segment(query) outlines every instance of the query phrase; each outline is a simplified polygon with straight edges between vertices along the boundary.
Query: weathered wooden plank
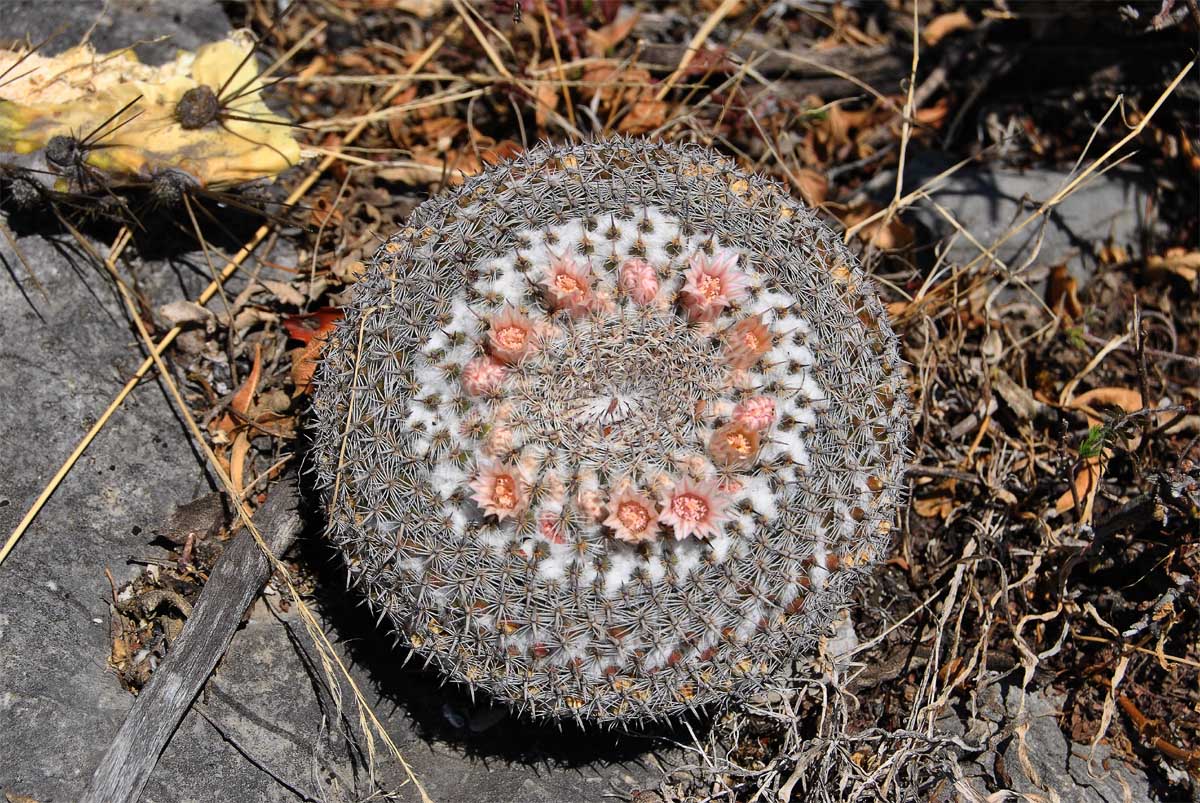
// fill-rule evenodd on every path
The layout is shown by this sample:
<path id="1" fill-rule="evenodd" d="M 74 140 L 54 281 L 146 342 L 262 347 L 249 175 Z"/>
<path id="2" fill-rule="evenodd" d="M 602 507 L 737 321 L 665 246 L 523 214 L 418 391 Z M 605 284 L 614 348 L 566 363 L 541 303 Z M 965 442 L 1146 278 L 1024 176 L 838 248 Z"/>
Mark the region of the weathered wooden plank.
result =
<path id="1" fill-rule="evenodd" d="M 271 574 L 270 564 L 249 532 L 243 529 L 220 556 L 181 634 L 134 703 L 81 798 L 82 803 L 131 803 L 137 801 L 162 751 L 226 649 L 245 612 Z M 289 477 L 275 486 L 253 520 L 274 555 L 282 553 L 294 540 L 300 528 L 295 481 Z"/>

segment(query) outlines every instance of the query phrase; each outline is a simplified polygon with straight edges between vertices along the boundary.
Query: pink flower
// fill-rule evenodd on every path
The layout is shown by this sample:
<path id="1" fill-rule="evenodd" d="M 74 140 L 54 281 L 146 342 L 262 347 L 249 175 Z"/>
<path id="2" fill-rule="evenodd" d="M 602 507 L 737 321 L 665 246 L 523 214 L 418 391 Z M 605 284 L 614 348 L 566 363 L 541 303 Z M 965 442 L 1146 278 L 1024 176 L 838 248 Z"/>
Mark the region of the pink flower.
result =
<path id="1" fill-rule="evenodd" d="M 750 429 L 756 431 L 764 431 L 774 423 L 775 417 L 775 401 L 769 397 L 759 396 L 747 399 L 737 405 L 733 413 L 733 419 L 745 425 Z"/>
<path id="2" fill-rule="evenodd" d="M 591 308 L 594 300 L 592 292 L 590 270 L 586 266 L 580 267 L 570 255 L 553 259 L 546 274 L 540 282 L 544 287 L 549 304 L 556 310 L 564 310 L 575 316 L 586 314 Z"/>
<path id="3" fill-rule="evenodd" d="M 677 541 L 692 535 L 701 538 L 708 538 L 719 533 L 721 524 L 728 519 L 727 507 L 730 499 L 718 489 L 717 483 L 710 481 L 696 483 L 685 477 L 679 480 L 662 498 L 662 511 L 659 516 L 659 521 L 672 527 Z"/>
<path id="4" fill-rule="evenodd" d="M 464 391 L 470 396 L 482 396 L 496 389 L 502 382 L 506 373 L 505 367 L 487 356 L 481 356 L 473 359 L 464 367 L 461 380 Z"/>
<path id="5" fill-rule="evenodd" d="M 559 514 L 552 512 L 544 512 L 538 515 L 538 530 L 542 537 L 551 542 L 557 544 L 566 544 L 567 540 L 563 533 Z"/>
<path id="6" fill-rule="evenodd" d="M 485 441 L 484 450 L 489 456 L 500 457 L 512 451 L 514 442 L 512 430 L 508 427 L 494 424 Z"/>
<path id="7" fill-rule="evenodd" d="M 600 521 L 603 517 L 603 508 L 601 496 L 599 492 L 592 490 L 581 490 L 577 496 L 578 505 L 583 512 L 590 518 L 595 521 Z"/>
<path id="8" fill-rule="evenodd" d="M 690 268 L 685 274 L 686 281 L 681 291 L 681 299 L 691 321 L 711 321 L 717 318 L 725 308 L 746 295 L 747 277 L 736 268 L 738 256 L 731 252 L 724 252 L 711 259 L 703 253 L 697 253 L 689 260 Z"/>
<path id="9" fill-rule="evenodd" d="M 608 505 L 609 517 L 602 523 L 613 530 L 615 538 L 630 543 L 636 543 L 653 540 L 658 534 L 658 516 L 655 504 L 645 495 L 629 488 L 610 498 Z"/>
<path id="10" fill-rule="evenodd" d="M 645 261 L 637 258 L 632 258 L 625 261 L 621 268 L 619 286 L 634 302 L 640 305 L 646 305 L 651 303 L 657 295 L 659 288 L 659 280 L 653 267 Z"/>
<path id="11" fill-rule="evenodd" d="M 493 357 L 499 362 L 510 365 L 515 364 L 536 348 L 538 338 L 533 321 L 513 308 L 507 306 L 499 312 L 491 316 L 489 320 L 488 346 Z"/>
<path id="12" fill-rule="evenodd" d="M 773 347 L 772 335 L 759 316 L 743 319 L 728 328 L 725 333 L 725 352 L 731 366 L 736 369 L 748 369 Z"/>
<path id="13" fill-rule="evenodd" d="M 523 509 L 527 501 L 527 496 L 523 474 L 519 467 L 513 464 L 493 462 L 484 466 L 475 479 L 471 481 L 470 486 L 475 493 L 472 497 L 486 515 L 494 515 L 501 521 Z"/>
<path id="14" fill-rule="evenodd" d="M 745 466 L 751 464 L 758 451 L 760 440 L 759 433 L 745 424 L 735 420 L 721 427 L 714 432 L 709 444 L 710 453 L 717 464 L 728 466 Z"/>

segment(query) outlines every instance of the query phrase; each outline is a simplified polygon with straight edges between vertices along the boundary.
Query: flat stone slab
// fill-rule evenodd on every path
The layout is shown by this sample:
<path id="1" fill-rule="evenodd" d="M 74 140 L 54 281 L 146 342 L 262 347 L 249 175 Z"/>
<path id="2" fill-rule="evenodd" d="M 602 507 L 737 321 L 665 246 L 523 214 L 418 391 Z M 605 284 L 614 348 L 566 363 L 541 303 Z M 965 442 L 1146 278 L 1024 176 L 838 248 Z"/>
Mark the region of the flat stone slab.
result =
<path id="1" fill-rule="evenodd" d="M 1138 253 L 1147 232 L 1153 232 L 1161 224 L 1147 217 L 1149 195 L 1144 175 L 1121 167 L 1088 177 L 1043 219 L 1031 223 L 996 249 L 996 256 L 1012 270 L 1026 268 L 1021 277 L 1035 286 L 1044 282 L 1050 267 L 1064 263 L 1080 284 L 1086 283 L 1098 265 L 1095 247 L 1108 241 Z M 986 249 L 1071 182 L 1078 173 L 1042 168 L 1019 170 L 1002 166 L 968 164 L 948 177 L 931 184 L 931 199 L 949 212 L 957 222 Z M 948 244 L 946 264 L 964 264 L 978 258 L 983 251 L 963 235 L 927 199 L 916 202 L 910 211 L 910 216 Z M 931 182 L 952 164 L 941 155 L 917 153 L 905 173 L 905 192 L 909 192 Z"/>
<path id="2" fill-rule="evenodd" d="M 1067 699 L 1051 690 L 1029 690 L 1023 697 L 1019 687 L 994 684 L 981 691 L 978 700 L 978 716 L 968 723 L 949 714 L 938 722 L 940 726 L 974 744 L 986 747 L 981 753 L 964 759 L 961 765 L 966 786 L 979 800 L 989 800 L 993 789 L 1000 788 L 1027 796 L 1030 800 L 1051 799 L 1052 791 L 1062 803 L 1147 803 L 1158 799 L 1152 792 L 1147 778 L 1121 761 L 1107 745 L 1098 745 L 1093 753 L 1091 746 L 1070 742 L 1057 723 Z M 1004 767 L 1007 778 L 997 777 L 996 767 Z"/>

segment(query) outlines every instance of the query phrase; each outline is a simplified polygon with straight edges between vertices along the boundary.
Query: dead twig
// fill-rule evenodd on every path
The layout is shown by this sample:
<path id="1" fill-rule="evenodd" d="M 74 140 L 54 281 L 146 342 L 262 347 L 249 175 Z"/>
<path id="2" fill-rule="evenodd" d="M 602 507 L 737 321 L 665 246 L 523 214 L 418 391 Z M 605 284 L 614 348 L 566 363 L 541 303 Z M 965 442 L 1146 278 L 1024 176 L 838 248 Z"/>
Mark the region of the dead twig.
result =
<path id="1" fill-rule="evenodd" d="M 137 801 L 161 753 L 211 672 L 227 649 L 245 611 L 271 574 L 271 564 L 249 531 L 243 530 L 223 553 L 212 572 L 178 640 L 138 697 L 95 771 L 81 799 L 82 803 L 121 803 Z M 288 479 L 276 485 L 255 518 L 271 555 L 280 555 L 292 542 L 300 530 L 300 520 L 295 511 L 298 499 L 294 481 Z"/>

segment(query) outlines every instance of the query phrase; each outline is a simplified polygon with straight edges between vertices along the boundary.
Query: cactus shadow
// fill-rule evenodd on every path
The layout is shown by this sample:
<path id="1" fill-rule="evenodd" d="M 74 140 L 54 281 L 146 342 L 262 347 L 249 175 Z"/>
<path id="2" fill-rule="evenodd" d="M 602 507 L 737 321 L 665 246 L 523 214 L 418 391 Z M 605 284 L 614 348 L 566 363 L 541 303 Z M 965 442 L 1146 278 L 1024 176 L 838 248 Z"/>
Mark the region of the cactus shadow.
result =
<path id="1" fill-rule="evenodd" d="M 197 253 L 203 250 L 195 230 L 199 227 L 207 247 L 227 253 L 237 252 L 267 218 L 282 220 L 288 211 L 267 194 L 255 197 L 231 193 L 205 193 L 191 198 L 195 224 L 182 204 L 167 206 L 157 203 L 144 191 L 131 190 L 94 197 L 58 197 L 47 192 L 34 202 L 20 203 L 12 190 L 12 183 L 0 174 L 0 217 L 16 237 L 38 236 L 51 240 L 72 237 L 72 229 L 94 243 L 111 244 L 123 227 L 129 228 L 137 254 L 146 261 L 169 261 Z"/>
<path id="2" fill-rule="evenodd" d="M 306 532 L 295 548 L 297 558 L 318 576 L 314 593 L 316 605 L 334 640 L 358 669 L 366 673 L 376 693 L 394 707 L 376 709 L 386 727 L 398 719 L 420 739 L 451 746 L 468 757 L 543 768 L 567 769 L 606 764 L 642 764 L 649 754 L 666 752 L 702 737 L 712 725 L 712 714 L 704 714 L 683 720 L 612 727 L 532 719 L 477 691 L 473 696 L 464 686 L 449 682 L 432 667 L 425 668 L 423 658 L 403 645 L 398 645 L 375 624 L 375 616 L 346 585 L 346 573 L 332 547 L 321 538 L 323 515 L 317 501 L 321 495 L 309 486 L 304 491 Z"/>

